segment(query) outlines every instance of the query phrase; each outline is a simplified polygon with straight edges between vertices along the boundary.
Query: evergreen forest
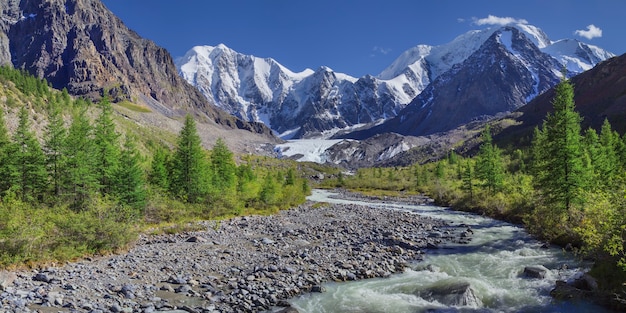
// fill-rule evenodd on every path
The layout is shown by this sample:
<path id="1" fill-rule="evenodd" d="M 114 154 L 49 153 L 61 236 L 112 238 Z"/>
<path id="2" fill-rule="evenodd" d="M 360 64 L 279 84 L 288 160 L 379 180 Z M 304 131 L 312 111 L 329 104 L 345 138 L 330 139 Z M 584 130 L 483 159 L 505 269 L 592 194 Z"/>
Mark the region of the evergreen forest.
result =
<path id="1" fill-rule="evenodd" d="M 341 187 L 379 196 L 418 193 L 424 193 L 435 199 L 436 203 L 450 206 L 455 209 L 474 212 L 524 225 L 526 229 L 540 239 L 575 252 L 579 257 L 594 260 L 596 264 L 590 273 L 601 281 L 605 290 L 620 290 L 626 278 L 626 136 L 620 136 L 606 120 L 600 129 L 581 129 L 581 116 L 575 111 L 574 87 L 569 80 L 563 80 L 556 88 L 556 94 L 552 102 L 553 110 L 545 119 L 542 125 L 534 129 L 530 148 L 511 145 L 501 148 L 494 144 L 490 127 L 486 126 L 481 135 L 481 144 L 472 157 L 462 157 L 451 150 L 443 160 L 425 164 L 417 164 L 407 167 L 359 169 L 354 176 L 343 175 L 325 182 L 326 187 Z"/>
<path id="2" fill-rule="evenodd" d="M 60 91 L 50 88 L 47 82 L 20 70 L 0 67 L 0 95 L 6 103 L 0 111 L 0 234 L 0 266 L 5 267 L 69 260 L 86 255 L 113 252 L 124 248 L 135 239 L 140 232 L 175 232 L 193 229 L 193 221 L 224 218 L 245 214 L 267 214 L 301 204 L 309 192 L 308 181 L 297 174 L 305 172 L 298 163 L 257 156 L 236 157 L 220 138 L 209 151 L 203 148 L 193 116 L 186 116 L 183 127 L 172 145 L 159 140 L 159 136 L 139 136 L 119 120 L 106 96 L 97 103 L 69 96 L 66 90 Z M 8 113 L 17 118 L 8 120 Z"/>

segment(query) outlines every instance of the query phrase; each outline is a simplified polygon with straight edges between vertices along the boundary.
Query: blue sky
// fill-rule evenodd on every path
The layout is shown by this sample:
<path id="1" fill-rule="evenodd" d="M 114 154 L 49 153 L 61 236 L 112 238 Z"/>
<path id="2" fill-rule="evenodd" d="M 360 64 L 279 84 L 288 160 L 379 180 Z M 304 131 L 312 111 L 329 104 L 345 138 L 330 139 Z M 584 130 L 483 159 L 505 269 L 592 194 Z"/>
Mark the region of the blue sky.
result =
<path id="1" fill-rule="evenodd" d="M 626 0 L 571 1 L 555 0 L 497 1 L 493 0 L 444 0 L 430 1 L 396 0 L 375 1 L 371 0 L 192 0 L 102 0 L 128 27 L 165 48 L 175 57 L 179 57 L 195 45 L 216 45 L 222 43 L 239 52 L 260 57 L 271 57 L 295 72 L 327 66 L 336 71 L 358 77 L 367 74 L 377 75 L 404 51 L 419 44 L 437 45 L 447 43 L 459 35 L 473 29 L 483 29 L 506 18 L 525 21 L 540 28 L 553 40 L 573 38 L 601 47 L 618 55 L 626 53 Z"/>

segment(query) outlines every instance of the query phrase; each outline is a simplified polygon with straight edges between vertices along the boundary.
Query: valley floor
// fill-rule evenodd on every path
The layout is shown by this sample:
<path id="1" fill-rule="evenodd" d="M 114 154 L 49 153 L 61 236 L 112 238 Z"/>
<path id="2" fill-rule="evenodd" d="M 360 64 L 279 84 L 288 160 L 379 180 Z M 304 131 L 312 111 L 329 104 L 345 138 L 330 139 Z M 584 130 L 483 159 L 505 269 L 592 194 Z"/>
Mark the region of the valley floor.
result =
<path id="1" fill-rule="evenodd" d="M 285 300 L 306 292 L 322 292 L 321 283 L 328 281 L 342 281 L 387 276 L 403 270 L 411 262 L 422 260 L 423 249 L 445 242 L 468 240 L 459 235 L 465 229 L 449 226 L 443 221 L 402 212 L 374 209 L 355 205 L 319 204 L 308 202 L 301 206 L 269 216 L 255 216 L 239 217 L 220 222 L 211 221 L 202 223 L 202 231 L 168 235 L 144 235 L 127 253 L 83 260 L 62 266 L 28 271 L 0 272 L 0 286 L 4 291 L 0 294 L 1 312 L 59 311 L 144 312 L 183 310 L 190 312 L 218 312 L 263 311 L 276 306 L 289 306 Z M 413 204 L 426 200 L 420 197 L 414 197 Z"/>

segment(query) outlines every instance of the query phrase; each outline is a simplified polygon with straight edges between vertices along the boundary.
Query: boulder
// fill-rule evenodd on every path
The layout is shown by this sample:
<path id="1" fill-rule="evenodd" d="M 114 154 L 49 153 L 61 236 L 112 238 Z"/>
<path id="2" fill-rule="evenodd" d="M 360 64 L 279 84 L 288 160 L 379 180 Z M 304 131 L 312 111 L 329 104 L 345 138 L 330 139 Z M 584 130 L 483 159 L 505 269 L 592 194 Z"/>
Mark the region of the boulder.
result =
<path id="1" fill-rule="evenodd" d="M 11 272 L 4 271 L 0 271 L 0 291 L 2 291 L 6 290 L 6 288 L 10 287 L 17 278 L 16 274 Z"/>
<path id="2" fill-rule="evenodd" d="M 579 289 L 587 291 L 597 291 L 598 289 L 598 285 L 597 281 L 593 277 L 588 274 L 584 274 L 584 275 L 577 279 L 573 282 L 573 286 Z"/>
<path id="3" fill-rule="evenodd" d="M 545 267 L 541 265 L 537 265 L 539 266 L 529 266 L 525 267 L 523 273 L 525 277 L 532 278 L 536 278 L 541 279 L 545 278 L 549 270 Z"/>
<path id="4" fill-rule="evenodd" d="M 477 308 L 482 306 L 482 302 L 476 295 L 469 282 L 458 281 L 440 283 L 424 291 L 421 292 L 417 295 L 429 301 L 437 301 L 448 306 L 468 306 Z"/>
<path id="5" fill-rule="evenodd" d="M 571 285 L 564 281 L 560 280 L 556 281 L 556 285 L 554 289 L 549 293 L 552 297 L 558 300 L 583 299 L 591 296 L 592 292 L 579 289 Z"/>

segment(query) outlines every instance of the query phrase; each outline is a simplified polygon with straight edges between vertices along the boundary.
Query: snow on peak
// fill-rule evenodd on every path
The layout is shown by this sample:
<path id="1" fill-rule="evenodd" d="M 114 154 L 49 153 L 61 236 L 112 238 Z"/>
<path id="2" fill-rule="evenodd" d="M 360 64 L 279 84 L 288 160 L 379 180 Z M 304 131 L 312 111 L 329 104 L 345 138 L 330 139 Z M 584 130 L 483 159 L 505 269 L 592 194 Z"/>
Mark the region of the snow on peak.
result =
<path id="1" fill-rule="evenodd" d="M 578 73 L 588 70 L 595 66 L 598 63 L 602 61 L 615 56 L 615 54 L 602 49 L 596 46 L 586 44 L 575 39 L 563 39 L 554 42 L 550 45 L 542 49 L 543 52 L 549 54 L 556 59 L 567 68 L 567 70 Z"/>
<path id="2" fill-rule="evenodd" d="M 498 34 L 497 39 L 500 43 L 501 44 L 506 47 L 507 50 L 513 53 L 514 51 L 512 47 L 512 42 L 513 34 L 511 30 L 509 30 L 505 29 Z"/>
<path id="3" fill-rule="evenodd" d="M 546 47 L 552 44 L 552 42 L 544 32 L 539 28 L 532 25 L 526 24 L 517 23 L 510 25 L 515 27 L 521 31 L 532 41 L 533 41 L 536 46 L 541 49 Z"/>
<path id="4" fill-rule="evenodd" d="M 422 59 L 430 53 L 432 49 L 432 46 L 424 45 L 419 45 L 404 52 L 388 67 L 380 73 L 377 77 L 383 80 L 389 80 L 394 78 L 402 74 L 402 72 L 406 70 L 406 68 Z"/>

